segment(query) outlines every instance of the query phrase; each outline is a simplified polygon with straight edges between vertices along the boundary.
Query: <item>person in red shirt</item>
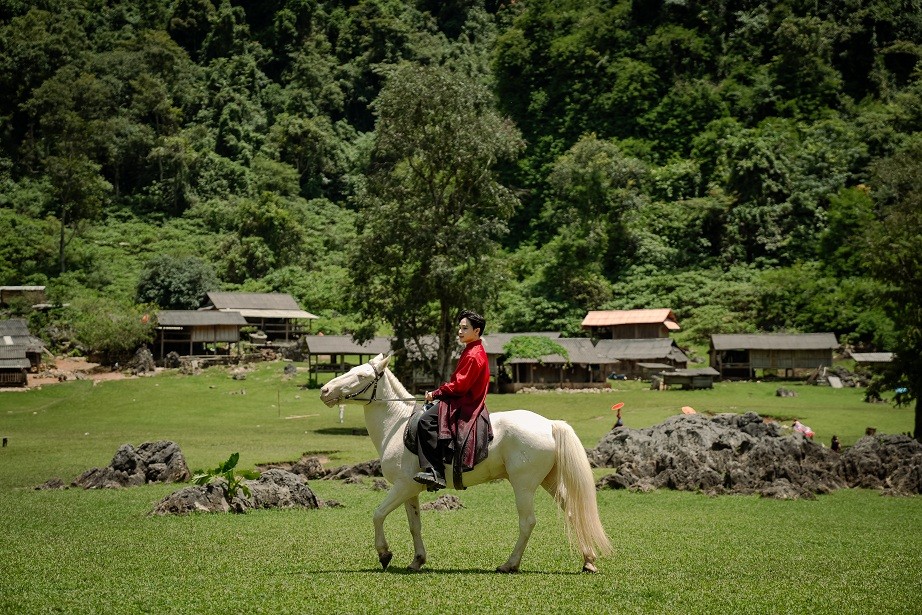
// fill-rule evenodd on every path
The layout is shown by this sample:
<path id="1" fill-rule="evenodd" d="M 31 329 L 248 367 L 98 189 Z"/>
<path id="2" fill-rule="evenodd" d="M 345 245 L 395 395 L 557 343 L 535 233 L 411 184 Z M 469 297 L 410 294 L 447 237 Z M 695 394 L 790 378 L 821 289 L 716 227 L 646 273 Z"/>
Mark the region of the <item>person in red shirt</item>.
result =
<path id="1" fill-rule="evenodd" d="M 485 319 L 475 312 L 464 310 L 459 314 L 458 340 L 465 345 L 451 379 L 433 391 L 426 392 L 425 398 L 428 403 L 439 399 L 439 404 L 428 405 L 419 421 L 418 440 L 418 453 L 421 471 L 413 479 L 426 485 L 430 491 L 445 488 L 445 452 L 458 433 L 468 431 L 485 410 L 485 402 L 490 380 L 489 364 L 481 339 L 485 326 Z"/>

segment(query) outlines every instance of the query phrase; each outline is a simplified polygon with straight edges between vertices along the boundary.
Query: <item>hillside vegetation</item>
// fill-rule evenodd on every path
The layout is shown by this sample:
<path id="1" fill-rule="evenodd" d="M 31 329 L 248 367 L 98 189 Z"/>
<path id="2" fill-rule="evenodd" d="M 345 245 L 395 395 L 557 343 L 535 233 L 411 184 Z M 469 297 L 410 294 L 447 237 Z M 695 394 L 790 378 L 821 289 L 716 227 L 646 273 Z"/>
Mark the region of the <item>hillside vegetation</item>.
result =
<path id="1" fill-rule="evenodd" d="M 69 303 L 68 324 L 159 307 L 194 308 L 205 290 L 287 291 L 320 317 L 317 329 L 365 336 L 384 331 L 409 341 L 421 331 L 451 331 L 454 310 L 465 304 L 487 313 L 490 330 L 577 330 L 588 309 L 671 307 L 683 326 L 679 342 L 701 345 L 712 332 L 834 331 L 843 343 L 892 351 L 906 328 L 897 308 L 917 303 L 922 105 L 922 15 L 916 2 L 881 0 L 632 2 L 628 0 L 412 1 L 47 0 L 36 2 L 6 0 L 0 11 L 0 284 L 46 284 L 53 300 Z"/>

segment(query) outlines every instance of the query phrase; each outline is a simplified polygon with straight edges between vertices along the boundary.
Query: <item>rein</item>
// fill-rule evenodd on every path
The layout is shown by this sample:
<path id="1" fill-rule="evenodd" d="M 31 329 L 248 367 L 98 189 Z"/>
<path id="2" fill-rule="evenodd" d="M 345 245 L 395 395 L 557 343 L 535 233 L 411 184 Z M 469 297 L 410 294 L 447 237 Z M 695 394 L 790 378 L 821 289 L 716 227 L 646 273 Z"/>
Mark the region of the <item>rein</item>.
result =
<path id="1" fill-rule="evenodd" d="M 379 372 L 370 360 L 367 365 L 371 366 L 375 374 L 375 378 L 362 389 L 342 398 L 344 400 L 364 401 L 366 405 L 376 401 L 388 402 L 392 401 L 415 402 L 420 400 L 415 397 L 393 398 L 376 398 L 377 390 L 380 379 L 384 376 L 384 371 Z M 357 397 L 366 392 L 371 387 L 371 394 L 368 399 Z"/>

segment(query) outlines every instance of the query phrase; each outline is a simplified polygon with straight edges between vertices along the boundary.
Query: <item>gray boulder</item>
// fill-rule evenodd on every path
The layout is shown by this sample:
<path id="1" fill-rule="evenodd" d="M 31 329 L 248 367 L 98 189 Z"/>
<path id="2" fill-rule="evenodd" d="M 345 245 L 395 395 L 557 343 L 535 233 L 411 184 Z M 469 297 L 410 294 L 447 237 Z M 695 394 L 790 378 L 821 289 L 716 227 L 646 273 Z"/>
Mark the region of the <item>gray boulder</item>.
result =
<path id="1" fill-rule="evenodd" d="M 320 458 L 312 455 L 304 455 L 298 461 L 292 462 L 273 463 L 257 466 L 257 469 L 262 472 L 273 469 L 280 469 L 285 470 L 302 477 L 307 480 L 311 480 L 323 478 L 328 472 L 323 466 Z"/>
<path id="2" fill-rule="evenodd" d="M 812 442 L 799 433 L 783 435 L 777 423 L 767 423 L 756 413 L 723 414 L 710 418 L 699 414 L 672 416 L 659 425 L 644 429 L 619 428 L 606 435 L 595 449 L 587 452 L 593 466 L 616 468 L 617 472 L 599 479 L 598 487 L 633 489 L 644 491 L 660 488 L 701 491 L 711 494 L 740 493 L 786 498 L 811 498 L 818 493 L 826 493 L 847 485 L 838 473 L 839 455 Z"/>
<path id="3" fill-rule="evenodd" d="M 108 467 L 102 468 L 93 468 L 83 473 L 72 482 L 72 486 L 88 489 L 109 488 L 121 488 L 159 482 L 165 483 L 189 481 L 191 474 L 179 446 L 173 441 L 144 442 L 136 449 L 129 444 L 123 444 L 116 452 Z"/>
<path id="4" fill-rule="evenodd" d="M 155 373 L 156 369 L 154 358 L 152 352 L 146 347 L 140 347 L 132 358 L 128 363 L 127 367 L 132 374 L 137 375 L 148 373 Z"/>
<path id="5" fill-rule="evenodd" d="M 323 478 L 326 480 L 343 480 L 367 477 L 383 477 L 379 458 L 350 466 L 341 466 L 327 471 Z"/>
<path id="6" fill-rule="evenodd" d="M 286 508 L 297 508 L 314 509 L 321 507 L 322 503 L 303 479 L 296 475 L 281 469 L 272 469 L 263 473 L 259 479 L 243 481 L 251 491 L 248 497 L 240 490 L 230 502 L 225 497 L 225 481 L 218 479 L 206 485 L 195 485 L 183 488 L 167 496 L 155 505 L 150 515 L 182 515 L 199 512 L 229 512 L 242 513 L 255 509 Z"/>
<path id="7" fill-rule="evenodd" d="M 320 506 L 319 500 L 301 477 L 281 469 L 272 469 L 263 473 L 258 480 L 246 481 L 251 493 L 248 503 L 251 508 L 305 508 L 314 509 Z"/>
<path id="8" fill-rule="evenodd" d="M 922 444 L 906 435 L 875 435 L 862 437 L 855 445 L 844 450 L 841 456 L 840 473 L 850 486 L 877 489 L 882 489 L 885 493 L 895 495 L 909 495 L 922 494 Z"/>
<path id="9" fill-rule="evenodd" d="M 239 512 L 225 498 L 223 484 L 219 481 L 204 485 L 188 486 L 165 497 L 157 503 L 150 514 L 159 516 L 166 515 L 183 515 L 198 512 L 208 513 L 215 512 Z"/>

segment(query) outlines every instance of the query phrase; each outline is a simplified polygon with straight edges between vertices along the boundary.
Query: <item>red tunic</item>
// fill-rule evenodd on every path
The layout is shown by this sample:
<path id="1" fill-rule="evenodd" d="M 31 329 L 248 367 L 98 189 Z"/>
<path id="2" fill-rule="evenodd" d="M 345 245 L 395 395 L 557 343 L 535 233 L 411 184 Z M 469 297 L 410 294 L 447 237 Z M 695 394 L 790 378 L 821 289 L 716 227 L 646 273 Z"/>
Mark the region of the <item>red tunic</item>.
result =
<path id="1" fill-rule="evenodd" d="M 453 458 L 453 486 L 464 489 L 461 477 L 461 471 L 468 471 L 487 456 L 489 443 L 493 437 L 485 401 L 489 385 L 490 374 L 488 360 L 481 341 L 477 340 L 468 344 L 462 353 L 451 379 L 433 392 L 433 396 L 439 399 L 438 418 L 438 439 L 448 441 L 448 448 Z"/>
<path id="2" fill-rule="evenodd" d="M 446 401 L 456 415 L 450 418 L 467 423 L 485 403 L 490 380 L 489 361 L 480 339 L 467 344 L 460 357 L 456 368 L 449 382 L 443 384 L 433 392 L 433 397 Z"/>

